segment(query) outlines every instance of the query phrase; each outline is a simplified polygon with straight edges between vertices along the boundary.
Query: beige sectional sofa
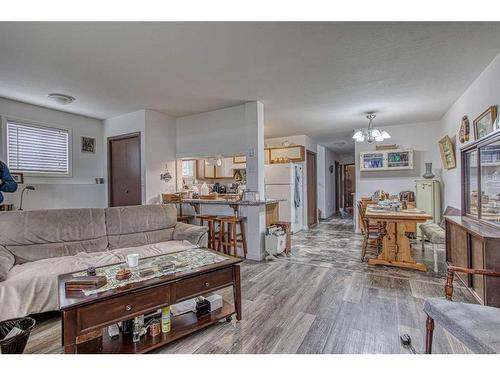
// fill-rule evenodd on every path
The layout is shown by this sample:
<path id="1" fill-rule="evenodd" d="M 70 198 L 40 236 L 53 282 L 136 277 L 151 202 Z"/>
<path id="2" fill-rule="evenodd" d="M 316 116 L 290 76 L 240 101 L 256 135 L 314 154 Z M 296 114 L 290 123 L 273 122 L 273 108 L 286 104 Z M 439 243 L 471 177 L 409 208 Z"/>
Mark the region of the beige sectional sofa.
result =
<path id="1" fill-rule="evenodd" d="M 164 254 L 207 245 L 207 228 L 177 222 L 175 205 L 144 205 L 142 206 L 118 207 L 102 209 L 91 208 L 4 212 L 0 213 L 0 321 L 58 309 L 57 290 L 57 275 L 86 269 L 91 266 L 97 267 L 125 261 L 126 255 L 137 252 L 142 257 Z"/>

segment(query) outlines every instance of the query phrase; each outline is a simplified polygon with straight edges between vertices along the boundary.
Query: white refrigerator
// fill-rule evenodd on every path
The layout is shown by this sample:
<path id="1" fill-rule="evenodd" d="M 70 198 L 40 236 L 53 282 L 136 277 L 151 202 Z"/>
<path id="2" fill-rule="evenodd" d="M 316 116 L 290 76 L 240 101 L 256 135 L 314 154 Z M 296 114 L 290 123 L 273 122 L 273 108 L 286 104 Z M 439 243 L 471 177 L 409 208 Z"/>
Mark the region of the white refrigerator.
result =
<path id="1" fill-rule="evenodd" d="M 279 206 L 279 215 L 280 221 L 289 221 L 291 224 L 291 232 L 295 233 L 303 229 L 303 184 L 302 179 L 303 169 L 302 165 L 293 163 L 285 164 L 273 164 L 265 166 L 265 187 L 266 199 L 280 199 Z"/>

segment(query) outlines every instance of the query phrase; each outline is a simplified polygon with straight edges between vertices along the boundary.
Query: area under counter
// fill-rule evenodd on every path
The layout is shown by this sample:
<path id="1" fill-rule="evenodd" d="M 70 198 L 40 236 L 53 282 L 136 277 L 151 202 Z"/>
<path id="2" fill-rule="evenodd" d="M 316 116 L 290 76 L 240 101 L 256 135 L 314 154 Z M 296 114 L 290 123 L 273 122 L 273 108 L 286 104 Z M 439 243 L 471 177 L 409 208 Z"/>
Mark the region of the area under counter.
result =
<path id="1" fill-rule="evenodd" d="M 201 213 L 200 206 L 203 205 L 214 205 L 225 206 L 233 209 L 234 216 L 240 216 L 239 208 L 242 206 L 266 206 L 266 219 L 267 217 L 267 207 L 277 207 L 280 200 L 267 200 L 249 201 L 237 200 L 215 199 L 183 199 L 183 203 L 191 205 L 194 209 L 197 215 Z M 278 219 L 279 221 L 279 214 Z"/>

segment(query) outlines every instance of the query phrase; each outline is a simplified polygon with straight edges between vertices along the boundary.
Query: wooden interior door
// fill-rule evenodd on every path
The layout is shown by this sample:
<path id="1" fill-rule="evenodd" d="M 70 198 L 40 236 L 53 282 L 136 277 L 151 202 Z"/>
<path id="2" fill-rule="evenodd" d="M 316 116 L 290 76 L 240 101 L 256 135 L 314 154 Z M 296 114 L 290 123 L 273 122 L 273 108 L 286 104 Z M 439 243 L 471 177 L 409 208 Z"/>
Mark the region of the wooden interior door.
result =
<path id="1" fill-rule="evenodd" d="M 348 210 L 348 211 L 352 212 L 354 202 L 355 184 L 355 164 L 345 164 L 344 167 L 344 209 Z"/>
<path id="2" fill-rule="evenodd" d="M 316 153 L 307 150 L 307 157 L 306 155 L 307 163 L 307 208 L 308 226 L 317 224 L 317 180 L 316 157 Z"/>
<path id="3" fill-rule="evenodd" d="M 140 133 L 135 133 L 114 137 L 108 138 L 108 171 L 109 207 L 119 206 L 140 205 L 142 201 L 141 176 L 141 158 Z"/>

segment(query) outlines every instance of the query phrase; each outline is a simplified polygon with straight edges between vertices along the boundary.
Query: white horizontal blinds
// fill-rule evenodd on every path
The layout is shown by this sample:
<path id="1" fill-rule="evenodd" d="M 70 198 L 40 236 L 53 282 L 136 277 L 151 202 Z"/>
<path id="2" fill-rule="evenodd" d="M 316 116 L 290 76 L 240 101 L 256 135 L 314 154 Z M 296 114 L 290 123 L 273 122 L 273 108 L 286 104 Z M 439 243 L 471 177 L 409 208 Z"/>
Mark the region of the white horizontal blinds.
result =
<path id="1" fill-rule="evenodd" d="M 15 171 L 43 173 L 69 174 L 69 134 L 67 130 L 52 128 L 38 126 L 24 123 L 7 121 L 7 138 L 8 164 L 9 168 Z"/>

